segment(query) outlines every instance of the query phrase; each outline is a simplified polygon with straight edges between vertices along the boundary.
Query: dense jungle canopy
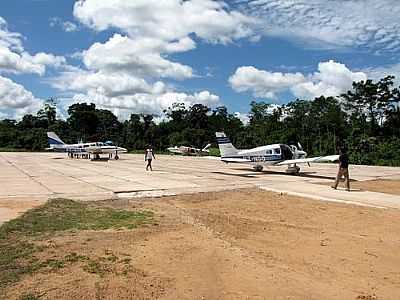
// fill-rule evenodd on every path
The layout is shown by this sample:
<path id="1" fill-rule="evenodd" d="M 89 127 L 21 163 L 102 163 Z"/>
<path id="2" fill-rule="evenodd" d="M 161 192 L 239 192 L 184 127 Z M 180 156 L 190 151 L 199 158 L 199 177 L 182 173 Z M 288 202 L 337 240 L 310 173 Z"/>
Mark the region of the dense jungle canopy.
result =
<path id="1" fill-rule="evenodd" d="M 215 131 L 224 130 L 238 148 L 246 148 L 275 143 L 295 143 L 300 142 L 309 155 L 324 155 L 336 153 L 338 147 L 345 146 L 349 151 L 351 162 L 355 164 L 371 164 L 400 166 L 400 89 L 394 85 L 394 76 L 388 76 L 378 81 L 369 80 L 353 83 L 353 89 L 337 97 L 319 97 L 312 100 L 297 99 L 285 105 L 277 106 L 263 102 L 254 102 L 250 103 L 249 122 L 245 124 L 223 106 L 212 109 L 201 104 L 186 107 L 181 103 L 176 103 L 164 112 L 167 118 L 156 125 L 153 115 L 132 114 L 128 120 L 121 121 L 109 110 L 99 109 L 88 99 L 87 103 L 72 104 L 68 109 L 68 116 L 66 120 L 58 119 L 54 99 L 48 100 L 36 115 L 27 114 L 19 121 L 6 119 L 0 121 L 0 146 L 2 150 L 22 150 L 37 151 L 44 150 L 47 146 L 46 131 L 55 131 L 66 143 L 75 143 L 80 140 L 87 141 L 101 141 L 110 140 L 131 150 L 140 150 L 151 144 L 158 151 L 164 151 L 167 147 L 177 145 L 191 145 L 201 147 L 212 141 L 215 147 Z"/>

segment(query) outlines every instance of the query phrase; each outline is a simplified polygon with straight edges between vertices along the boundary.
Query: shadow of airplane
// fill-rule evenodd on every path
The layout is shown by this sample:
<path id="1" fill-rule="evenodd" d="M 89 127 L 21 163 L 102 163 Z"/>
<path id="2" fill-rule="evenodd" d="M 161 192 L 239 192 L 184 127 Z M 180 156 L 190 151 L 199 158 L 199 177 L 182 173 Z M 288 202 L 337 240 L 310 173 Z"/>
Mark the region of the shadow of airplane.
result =
<path id="1" fill-rule="evenodd" d="M 238 174 L 228 173 L 219 171 L 213 172 L 219 174 L 229 176 L 236 176 L 240 177 L 253 178 L 257 176 L 255 175 L 259 175 L 266 174 L 264 175 L 285 176 L 296 176 L 309 178 L 318 179 L 324 179 L 335 180 L 337 176 L 329 176 L 319 175 L 315 172 L 301 172 L 298 174 L 289 174 L 285 172 L 279 171 L 263 170 L 265 171 L 257 171 L 246 168 L 233 168 L 233 170 L 237 170 L 250 172 L 252 173 Z M 355 182 L 358 181 L 354 179 L 350 179 L 350 182 Z"/>
<path id="2" fill-rule="evenodd" d="M 256 175 L 254 173 L 242 174 L 237 174 L 229 173 L 218 171 L 214 171 L 210 173 L 216 174 L 228 176 L 244 177 L 247 178 L 256 178 Z"/>

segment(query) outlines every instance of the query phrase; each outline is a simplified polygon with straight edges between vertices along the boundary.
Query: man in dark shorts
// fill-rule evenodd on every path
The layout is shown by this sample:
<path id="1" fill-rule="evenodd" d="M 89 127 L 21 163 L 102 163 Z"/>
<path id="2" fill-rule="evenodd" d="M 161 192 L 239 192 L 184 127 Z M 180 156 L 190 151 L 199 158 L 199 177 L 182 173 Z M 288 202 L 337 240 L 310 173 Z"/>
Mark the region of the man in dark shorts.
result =
<path id="1" fill-rule="evenodd" d="M 147 163 L 146 170 L 147 172 L 149 167 L 152 172 L 152 165 L 151 165 L 153 157 L 155 159 L 154 153 L 152 148 L 150 145 L 145 151 L 145 161 L 147 161 Z"/>
<path id="2" fill-rule="evenodd" d="M 345 148 L 341 148 L 339 152 L 340 153 L 339 160 L 339 168 L 335 182 L 333 186 L 332 187 L 333 189 L 337 189 L 338 184 L 341 178 L 343 177 L 345 178 L 346 188 L 347 191 L 350 191 L 349 174 L 348 167 L 349 163 L 349 159 L 347 154 Z"/>

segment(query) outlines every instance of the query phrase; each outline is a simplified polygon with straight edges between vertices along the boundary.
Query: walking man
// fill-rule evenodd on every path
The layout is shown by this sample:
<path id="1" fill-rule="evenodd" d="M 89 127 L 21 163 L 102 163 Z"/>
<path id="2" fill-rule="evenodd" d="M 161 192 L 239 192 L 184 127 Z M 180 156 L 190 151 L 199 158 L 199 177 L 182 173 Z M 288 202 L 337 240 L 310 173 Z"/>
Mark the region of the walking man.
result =
<path id="1" fill-rule="evenodd" d="M 149 167 L 152 172 L 152 165 L 151 165 L 153 157 L 155 159 L 154 153 L 152 148 L 150 145 L 145 151 L 145 161 L 147 161 L 146 171 L 148 171 Z"/>
<path id="2" fill-rule="evenodd" d="M 337 189 L 338 184 L 341 178 L 343 177 L 345 178 L 346 190 L 350 192 L 349 173 L 348 169 L 349 161 L 348 156 L 345 148 L 341 148 L 339 152 L 340 156 L 339 157 L 339 167 L 335 182 L 333 186 L 330 186 L 334 189 Z"/>

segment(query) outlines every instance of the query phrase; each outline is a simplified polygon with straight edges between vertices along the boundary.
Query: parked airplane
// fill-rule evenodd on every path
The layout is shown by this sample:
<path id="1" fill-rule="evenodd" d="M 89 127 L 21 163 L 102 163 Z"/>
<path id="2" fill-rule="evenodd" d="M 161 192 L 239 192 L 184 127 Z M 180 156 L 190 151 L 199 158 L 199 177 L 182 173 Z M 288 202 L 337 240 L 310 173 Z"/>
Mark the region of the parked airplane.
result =
<path id="1" fill-rule="evenodd" d="M 189 155 L 207 155 L 209 154 L 209 150 L 208 149 L 211 145 L 212 144 L 208 144 L 202 149 L 184 146 L 179 146 L 171 147 L 167 148 L 167 150 L 174 154 Z"/>
<path id="2" fill-rule="evenodd" d="M 114 157 L 117 161 L 119 158 L 118 153 L 126 153 L 127 149 L 113 145 L 110 143 L 94 142 L 88 143 L 66 144 L 53 132 L 47 132 L 49 146 L 51 146 L 46 150 L 52 150 L 58 152 L 67 152 L 72 155 L 73 154 L 81 154 L 83 153 L 92 154 L 98 157 L 101 154 L 114 154 Z"/>
<path id="3" fill-rule="evenodd" d="M 298 143 L 298 147 L 293 145 L 277 144 L 262 146 L 251 149 L 241 150 L 236 149 L 232 144 L 229 138 L 222 132 L 216 132 L 217 143 L 218 143 L 221 155 L 221 161 L 228 163 L 246 163 L 251 164 L 256 171 L 262 171 L 264 165 L 267 166 L 275 166 L 288 165 L 286 172 L 290 174 L 299 174 L 300 168 L 296 164 L 306 163 L 308 164 L 312 162 L 330 162 L 337 161 L 340 155 L 322 156 L 307 158 L 307 154 Z"/>

